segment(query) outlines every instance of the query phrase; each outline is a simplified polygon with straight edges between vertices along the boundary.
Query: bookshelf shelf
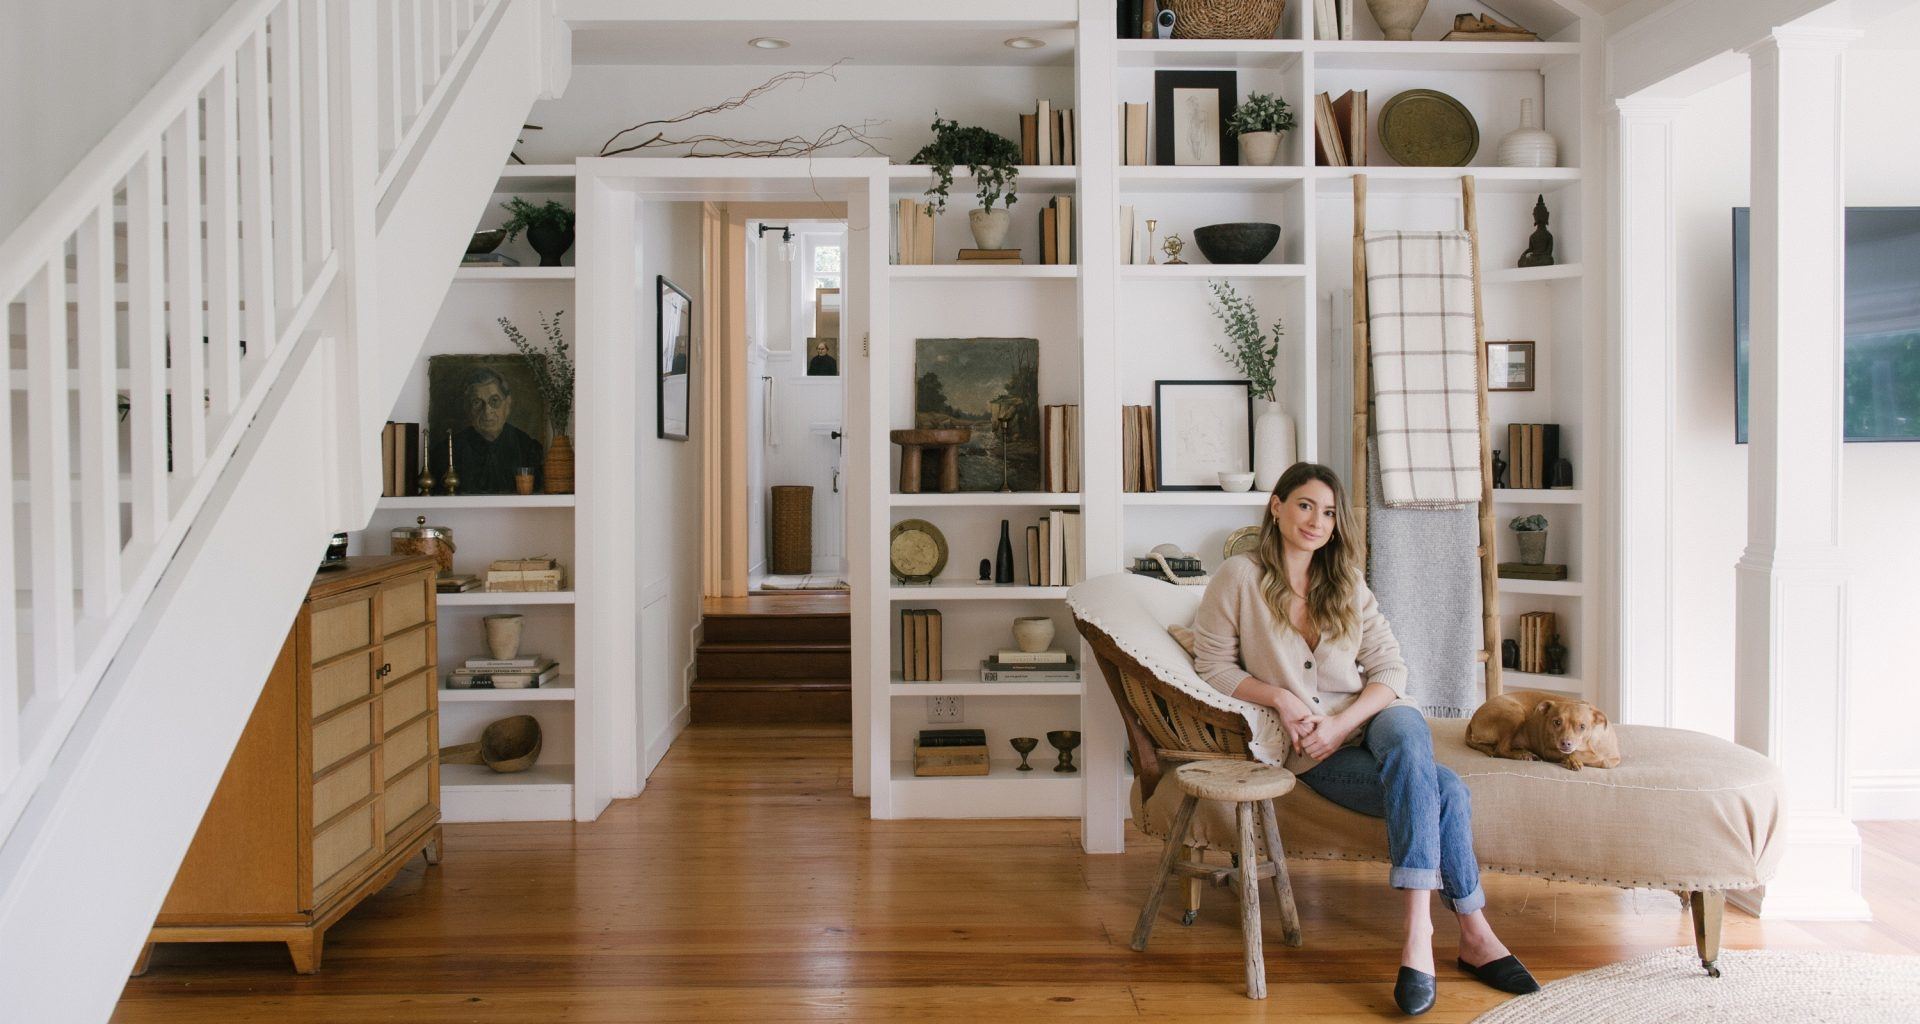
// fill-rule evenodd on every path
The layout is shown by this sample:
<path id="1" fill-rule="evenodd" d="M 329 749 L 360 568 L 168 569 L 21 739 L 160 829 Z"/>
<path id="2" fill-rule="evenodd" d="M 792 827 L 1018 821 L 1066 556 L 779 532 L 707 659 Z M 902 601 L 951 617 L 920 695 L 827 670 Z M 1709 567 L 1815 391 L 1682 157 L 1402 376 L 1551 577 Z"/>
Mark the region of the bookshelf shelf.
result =
<path id="1" fill-rule="evenodd" d="M 1130 506 L 1219 507 L 1259 507 L 1265 505 L 1269 497 L 1265 491 L 1254 491 L 1235 493 L 1220 491 L 1179 491 L 1129 492 L 1122 495 L 1123 504 Z"/>
<path id="2" fill-rule="evenodd" d="M 558 605 L 571 605 L 575 603 L 575 593 L 570 590 L 551 592 L 492 592 L 476 590 L 462 593 L 444 593 L 438 595 L 438 604 L 444 607 L 475 606 Z"/>
<path id="3" fill-rule="evenodd" d="M 1308 168 L 1300 166 L 1233 166 L 1209 167 L 1131 165 L 1118 168 L 1121 194 L 1199 193 L 1206 194 L 1249 193 L 1284 191 L 1299 188 L 1308 176 Z"/>
<path id="4" fill-rule="evenodd" d="M 524 772 L 498 774 L 484 765 L 441 765 L 442 820 L 449 822 L 566 820 L 573 818 L 573 765 L 539 763 Z"/>
<path id="5" fill-rule="evenodd" d="M 1517 168 L 1486 166 L 1434 167 L 1366 166 L 1362 167 L 1315 167 L 1314 171 L 1321 193 L 1351 191 L 1351 177 L 1357 173 L 1366 173 L 1370 192 L 1458 195 L 1460 177 L 1470 174 L 1474 176 L 1477 190 L 1488 192 L 1534 192 L 1551 193 L 1578 183 L 1582 176 L 1580 168 Z"/>
<path id="6" fill-rule="evenodd" d="M 1494 500 L 1496 504 L 1585 504 L 1585 492 L 1576 488 L 1558 489 L 1512 488 L 1499 488 L 1494 491 Z"/>
<path id="7" fill-rule="evenodd" d="M 573 281 L 576 276 L 576 268 L 572 266 L 552 267 L 529 266 L 509 267 L 486 267 L 464 266 L 456 270 L 454 280 L 458 283 L 517 281 Z"/>
<path id="8" fill-rule="evenodd" d="M 896 508 L 984 507 L 989 508 L 1037 506 L 1042 507 L 1078 507 L 1081 503 L 1081 494 L 1072 492 L 960 492 L 952 493 L 892 494 L 890 505 Z"/>
<path id="9" fill-rule="evenodd" d="M 1305 41 L 1296 39 L 1249 40 L 1145 40 L 1123 39 L 1116 42 L 1117 64 L 1122 67 L 1226 68 L 1288 70 L 1297 65 L 1309 46 Z"/>
<path id="10" fill-rule="evenodd" d="M 1502 268 L 1482 269 L 1482 283 L 1488 285 L 1519 284 L 1577 279 L 1583 275 L 1583 267 L 1575 262 L 1544 267 L 1524 268 Z"/>
<path id="11" fill-rule="evenodd" d="M 894 760 L 891 769 L 893 816 L 903 818 L 978 818 L 1079 817 L 1084 789 L 1081 773 L 1065 774 L 1052 772 L 1053 749 L 1044 743 L 1029 758 L 1033 771 L 1018 772 L 1018 761 L 992 761 L 987 776 L 914 777 L 911 760 Z"/>
<path id="12" fill-rule="evenodd" d="M 1072 193 L 1077 187 L 1078 167 L 1074 165 L 1019 165 L 1015 182 L 1016 192 L 1055 193 Z M 931 168 L 919 165 L 895 165 L 889 168 L 888 175 L 892 193 L 901 197 L 922 191 L 934 182 Z M 970 209 L 973 202 L 968 198 L 975 188 L 974 176 L 964 168 L 955 167 L 950 195 L 948 213 L 955 212 L 957 202 L 959 209 Z"/>
<path id="13" fill-rule="evenodd" d="M 956 670 L 945 670 L 946 679 L 934 682 L 907 681 L 897 675 L 889 684 L 889 696 L 900 698 L 944 696 L 1015 697 L 1076 696 L 1083 693 L 1083 682 L 1077 678 L 1071 681 L 1032 683 L 989 683 L 978 680 L 978 671 Z"/>
<path id="14" fill-rule="evenodd" d="M 1069 281 L 1078 277 L 1077 265 L 1048 265 L 1036 264 L 971 266 L 954 264 L 933 264 L 929 265 L 891 265 L 890 276 L 897 281 L 976 281 L 985 282 L 1015 280 L 1056 280 Z"/>
<path id="15" fill-rule="evenodd" d="M 1555 581 L 1508 578 L 1503 576 L 1498 579 L 1499 590 L 1504 594 L 1523 594 L 1527 595 L 1577 597 L 1582 596 L 1586 590 L 1580 581 L 1572 580 L 1561 580 Z"/>
<path id="16" fill-rule="evenodd" d="M 1500 71 L 1540 71 L 1578 59 L 1582 50 L 1579 43 L 1349 40 L 1313 40 L 1307 47 L 1314 56 L 1316 70 L 1491 72 Z"/>
<path id="17" fill-rule="evenodd" d="M 1305 264 L 1277 264 L 1248 264 L 1226 265 L 1204 264 L 1166 265 L 1124 265 L 1120 267 L 1121 277 L 1138 280 L 1200 280 L 1222 278 L 1305 278 L 1308 272 Z"/>
<path id="18" fill-rule="evenodd" d="M 1535 689 L 1581 697 L 1584 691 L 1582 680 L 1571 675 L 1557 675 L 1521 672 L 1514 669 L 1502 669 L 1503 688 L 1509 691 L 1521 689 Z"/>
<path id="19" fill-rule="evenodd" d="M 573 701 L 575 697 L 575 685 L 573 676 L 563 675 L 538 688 L 508 689 L 459 689 L 442 686 L 439 692 L 439 698 L 442 703 L 492 703 Z"/>
<path id="20" fill-rule="evenodd" d="M 556 495 L 480 495 L 464 496 L 390 497 L 378 499 L 377 509 L 383 511 L 427 511 L 485 509 L 546 509 L 573 508 L 576 503 L 575 494 Z"/>
<path id="21" fill-rule="evenodd" d="M 970 582 L 949 582 L 944 578 L 931 585 L 895 585 L 888 588 L 888 599 L 895 601 L 1052 600 L 1061 598 L 1068 588 L 1063 586 L 981 585 Z"/>

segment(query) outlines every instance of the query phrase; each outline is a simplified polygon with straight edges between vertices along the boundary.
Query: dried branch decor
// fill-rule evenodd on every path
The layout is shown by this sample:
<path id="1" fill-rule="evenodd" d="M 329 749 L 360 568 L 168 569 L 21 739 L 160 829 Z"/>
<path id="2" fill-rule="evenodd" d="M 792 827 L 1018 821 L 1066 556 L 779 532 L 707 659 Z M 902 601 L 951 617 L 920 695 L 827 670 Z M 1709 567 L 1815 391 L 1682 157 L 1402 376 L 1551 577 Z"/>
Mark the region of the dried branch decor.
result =
<path id="1" fill-rule="evenodd" d="M 667 118 L 644 121 L 614 134 L 600 149 L 598 156 L 615 156 L 651 148 L 688 147 L 687 156 L 732 157 L 786 157 L 807 156 L 842 143 L 854 143 L 877 155 L 883 155 L 873 144 L 869 131 L 882 121 L 864 120 L 857 125 L 836 124 L 811 137 L 796 135 L 778 139 L 744 139 L 707 134 L 670 138 L 667 133 L 671 126 L 683 124 L 700 117 L 745 107 L 757 98 L 793 82 L 803 83 L 816 78 L 837 79 L 832 71 L 848 59 L 843 58 L 826 68 L 812 71 L 796 70 L 781 73 L 736 97 Z M 637 133 L 645 134 L 641 141 L 620 145 L 622 138 Z M 699 152 L 701 145 L 728 147 L 725 152 Z"/>
<path id="2" fill-rule="evenodd" d="M 1217 350 L 1248 379 L 1250 396 L 1255 400 L 1270 401 L 1275 400 L 1277 383 L 1274 371 L 1279 349 L 1279 342 L 1284 333 L 1282 322 L 1278 317 L 1273 321 L 1271 339 L 1261 331 L 1258 313 L 1251 301 L 1240 296 L 1228 282 L 1216 279 L 1208 283 L 1216 301 L 1210 303 L 1210 309 L 1223 324 L 1232 346 L 1216 343 Z"/>
<path id="3" fill-rule="evenodd" d="M 538 316 L 548 343 L 545 347 L 537 346 L 526 338 L 519 328 L 506 317 L 498 317 L 497 321 L 512 344 L 533 366 L 538 389 L 545 403 L 551 428 L 556 435 L 568 435 L 574 397 L 575 367 L 561 328 L 562 310 L 554 313 L 551 319 L 543 312 Z"/>

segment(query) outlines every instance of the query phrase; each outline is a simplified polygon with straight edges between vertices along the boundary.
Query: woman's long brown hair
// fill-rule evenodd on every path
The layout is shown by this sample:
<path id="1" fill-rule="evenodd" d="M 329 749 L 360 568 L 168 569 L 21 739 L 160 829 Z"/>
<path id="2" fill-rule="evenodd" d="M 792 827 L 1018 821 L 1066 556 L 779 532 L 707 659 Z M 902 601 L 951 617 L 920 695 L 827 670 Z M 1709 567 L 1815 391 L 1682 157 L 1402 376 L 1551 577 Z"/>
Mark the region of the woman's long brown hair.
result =
<path id="1" fill-rule="evenodd" d="M 1313 554 L 1308 573 L 1308 593 L 1303 597 L 1311 620 L 1322 633 L 1322 640 L 1357 636 L 1360 626 L 1353 598 L 1363 575 L 1357 548 L 1349 540 L 1357 531 L 1340 478 L 1329 466 L 1299 461 L 1284 472 L 1271 493 L 1285 503 L 1304 484 L 1317 479 L 1332 489 L 1336 525 L 1326 544 Z M 1282 533 L 1269 503 L 1261 524 L 1256 554 L 1264 570 L 1261 585 L 1262 596 L 1277 620 L 1287 629 L 1293 628 L 1287 609 L 1295 595 L 1284 570 Z"/>

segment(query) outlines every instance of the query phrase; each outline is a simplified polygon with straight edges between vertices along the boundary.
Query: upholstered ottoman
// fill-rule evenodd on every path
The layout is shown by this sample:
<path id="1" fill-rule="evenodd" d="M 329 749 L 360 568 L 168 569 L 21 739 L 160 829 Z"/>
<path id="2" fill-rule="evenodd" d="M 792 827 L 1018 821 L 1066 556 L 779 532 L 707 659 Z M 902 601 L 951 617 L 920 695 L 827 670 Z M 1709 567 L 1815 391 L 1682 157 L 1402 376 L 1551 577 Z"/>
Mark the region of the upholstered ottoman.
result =
<path id="1" fill-rule="evenodd" d="M 1496 759 L 1464 745 L 1465 720 L 1431 719 L 1436 759 L 1459 774 L 1472 792 L 1476 853 L 1487 870 L 1587 883 L 1675 891 L 1691 903 L 1703 965 L 1715 976 L 1720 915 L 1726 891 L 1758 887 L 1772 876 L 1780 851 L 1772 842 L 1782 824 L 1782 780 L 1775 764 L 1753 751 L 1702 733 L 1646 726 L 1616 726 L 1624 762 L 1617 768 L 1571 771 L 1550 763 Z M 1122 709 L 1136 766 L 1134 822 L 1151 835 L 1164 837 L 1180 798 L 1176 787 L 1158 785 L 1162 771 L 1181 761 L 1228 756 L 1275 760 L 1277 720 L 1267 710 L 1224 696 L 1200 679 L 1166 627 L 1190 624 L 1200 591 L 1121 572 L 1087 581 L 1070 590 L 1067 600 Z M 1301 785 L 1276 802 L 1286 853 L 1292 858 L 1387 861 L 1385 822 L 1337 807 Z M 1232 849 L 1236 834 L 1233 821 L 1202 803 L 1187 840 L 1197 846 Z"/>

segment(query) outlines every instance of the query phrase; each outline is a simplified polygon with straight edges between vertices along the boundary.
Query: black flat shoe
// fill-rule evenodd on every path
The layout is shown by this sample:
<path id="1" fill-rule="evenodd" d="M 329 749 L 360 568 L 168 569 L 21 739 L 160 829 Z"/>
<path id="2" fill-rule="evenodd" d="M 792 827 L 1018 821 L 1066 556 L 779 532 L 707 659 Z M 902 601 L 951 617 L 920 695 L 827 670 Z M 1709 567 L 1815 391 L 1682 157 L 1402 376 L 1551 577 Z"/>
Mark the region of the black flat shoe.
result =
<path id="1" fill-rule="evenodd" d="M 1417 1016 L 1428 1012 L 1436 1002 L 1437 984 L 1436 977 L 1409 967 L 1400 966 L 1394 991 L 1394 998 L 1398 1007 L 1409 1016 Z"/>
<path id="2" fill-rule="evenodd" d="M 1458 966 L 1467 973 L 1488 986 L 1511 994 L 1522 995 L 1538 991 L 1541 987 L 1523 964 L 1513 955 L 1507 955 L 1477 967 L 1472 966 L 1462 959 L 1457 959 Z"/>

